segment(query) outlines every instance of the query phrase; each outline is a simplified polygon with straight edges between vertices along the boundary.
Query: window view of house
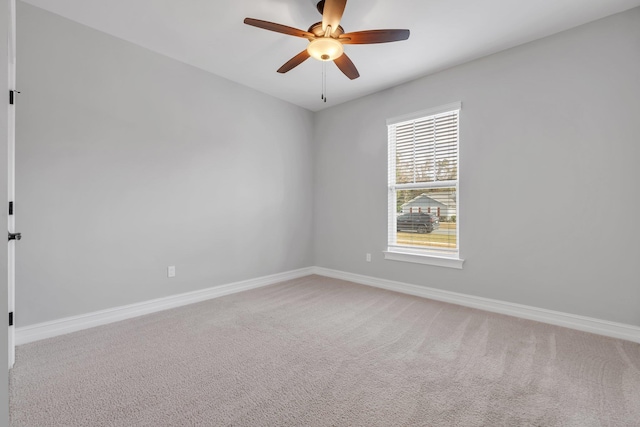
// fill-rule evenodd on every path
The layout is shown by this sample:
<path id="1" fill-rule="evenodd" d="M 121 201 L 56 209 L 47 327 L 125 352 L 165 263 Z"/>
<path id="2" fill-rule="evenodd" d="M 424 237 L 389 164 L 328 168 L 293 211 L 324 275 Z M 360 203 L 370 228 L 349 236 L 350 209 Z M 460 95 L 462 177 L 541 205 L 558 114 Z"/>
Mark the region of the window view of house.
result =
<path id="1" fill-rule="evenodd" d="M 397 191 L 397 208 L 396 218 L 397 244 L 401 245 L 434 247 L 440 249 L 457 249 L 457 215 L 456 188 L 449 188 L 406 190 Z"/>

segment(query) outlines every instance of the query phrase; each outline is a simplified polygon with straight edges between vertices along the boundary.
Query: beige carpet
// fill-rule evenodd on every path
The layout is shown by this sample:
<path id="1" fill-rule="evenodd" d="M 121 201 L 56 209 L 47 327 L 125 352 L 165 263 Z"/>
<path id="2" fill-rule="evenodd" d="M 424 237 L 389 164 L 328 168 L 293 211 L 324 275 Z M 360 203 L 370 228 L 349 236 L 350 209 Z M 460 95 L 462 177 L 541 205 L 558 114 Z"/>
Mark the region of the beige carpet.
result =
<path id="1" fill-rule="evenodd" d="M 26 345 L 17 348 L 17 362 L 10 376 L 10 413 L 13 426 L 494 426 L 640 426 L 640 345 L 519 319 L 456 306 L 316 276 L 308 277 Z"/>

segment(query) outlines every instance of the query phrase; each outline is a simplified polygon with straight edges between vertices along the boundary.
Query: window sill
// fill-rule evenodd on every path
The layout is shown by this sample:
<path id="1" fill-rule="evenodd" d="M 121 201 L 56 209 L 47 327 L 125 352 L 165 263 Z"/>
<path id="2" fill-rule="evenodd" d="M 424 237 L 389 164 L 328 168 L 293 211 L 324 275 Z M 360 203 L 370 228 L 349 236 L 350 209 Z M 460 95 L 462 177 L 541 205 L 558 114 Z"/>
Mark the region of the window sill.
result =
<path id="1" fill-rule="evenodd" d="M 458 269 L 462 269 L 463 267 L 464 260 L 456 257 L 450 257 L 434 254 L 419 254 L 411 252 L 406 252 L 396 249 L 392 250 L 390 249 L 384 252 L 385 259 L 389 260 L 423 264 Z"/>

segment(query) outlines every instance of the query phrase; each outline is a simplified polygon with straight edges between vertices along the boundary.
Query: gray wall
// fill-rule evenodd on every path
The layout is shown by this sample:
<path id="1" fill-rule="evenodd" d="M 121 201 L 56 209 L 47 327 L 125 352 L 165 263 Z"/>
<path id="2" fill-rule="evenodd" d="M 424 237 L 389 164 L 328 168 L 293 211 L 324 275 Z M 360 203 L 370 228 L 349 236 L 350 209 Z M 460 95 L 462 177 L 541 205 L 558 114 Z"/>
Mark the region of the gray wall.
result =
<path id="1" fill-rule="evenodd" d="M 316 116 L 315 154 L 315 261 L 318 266 L 636 325 L 640 325 L 640 291 L 638 271 L 640 256 L 640 200 L 638 186 L 640 173 L 640 7 L 583 26 L 320 112 Z M 384 260 L 382 252 L 386 246 L 387 161 L 386 118 L 462 100 L 460 139 L 460 253 L 466 261 L 463 271 Z M 371 263 L 364 262 L 367 251 L 374 255 Z"/>
<path id="2" fill-rule="evenodd" d="M 18 86 L 22 92 L 17 109 L 17 228 L 24 236 L 17 249 L 17 327 L 300 268 L 313 264 L 310 242 L 312 231 L 312 159 L 313 115 L 308 111 L 170 59 L 18 1 Z M 165 267 L 175 264 L 178 276 L 168 280 Z"/>

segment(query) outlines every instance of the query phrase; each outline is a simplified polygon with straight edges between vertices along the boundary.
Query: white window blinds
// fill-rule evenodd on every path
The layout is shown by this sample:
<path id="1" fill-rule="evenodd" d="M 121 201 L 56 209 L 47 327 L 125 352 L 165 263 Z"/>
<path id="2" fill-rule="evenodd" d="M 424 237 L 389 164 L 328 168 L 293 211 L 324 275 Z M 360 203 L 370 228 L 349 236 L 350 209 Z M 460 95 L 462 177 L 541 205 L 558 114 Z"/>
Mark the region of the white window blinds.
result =
<path id="1" fill-rule="evenodd" d="M 390 138 L 395 139 L 395 184 L 420 183 L 456 180 L 458 171 L 458 111 L 452 111 L 447 113 L 389 126 Z"/>

